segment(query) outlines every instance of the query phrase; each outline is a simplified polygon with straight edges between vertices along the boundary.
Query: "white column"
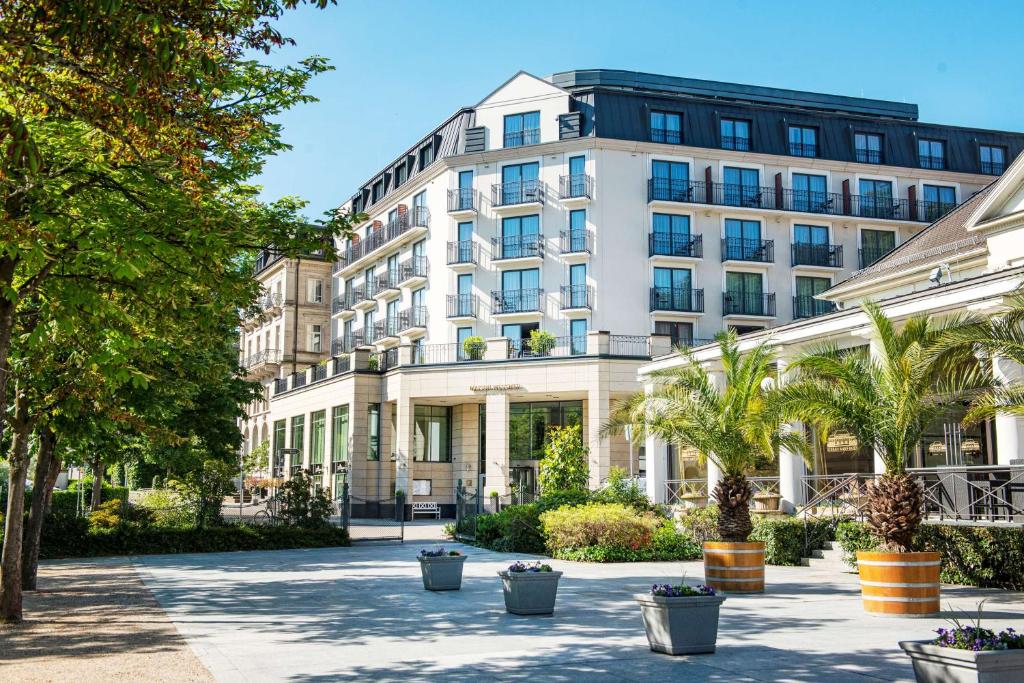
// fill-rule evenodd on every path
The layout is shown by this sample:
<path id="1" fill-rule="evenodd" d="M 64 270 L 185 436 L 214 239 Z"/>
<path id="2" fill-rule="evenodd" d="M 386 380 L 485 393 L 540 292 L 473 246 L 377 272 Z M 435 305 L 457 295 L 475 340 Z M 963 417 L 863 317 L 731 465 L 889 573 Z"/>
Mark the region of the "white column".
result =
<path id="1" fill-rule="evenodd" d="M 395 471 L 395 489 L 405 491 L 407 504 L 412 502 L 412 485 L 414 464 L 413 457 L 414 411 L 413 403 L 410 397 L 401 394 L 395 403 L 396 419 L 396 442 L 393 446 L 396 454 Z"/>
<path id="2" fill-rule="evenodd" d="M 1024 447 L 1024 419 L 1014 415 L 998 414 L 994 420 L 998 464 L 1007 465 L 1013 460 L 1024 458 L 1022 451 Z M 993 361 L 993 368 L 996 379 L 1008 385 L 1020 384 L 1024 378 L 1024 370 L 1020 365 L 1004 358 L 998 358 Z"/>
<path id="3" fill-rule="evenodd" d="M 882 451 L 876 446 L 873 455 L 873 472 L 876 474 L 884 474 L 886 470 L 885 464 L 882 455 Z M 869 353 L 872 358 L 877 358 L 882 354 L 881 343 L 877 338 L 873 336 L 869 338 Z"/>
<path id="4" fill-rule="evenodd" d="M 607 478 L 609 472 L 611 459 L 610 439 L 602 438 L 600 432 L 602 426 L 607 422 L 609 415 L 609 393 L 606 386 L 600 386 L 604 381 L 602 377 L 599 382 L 599 387 L 591 389 L 588 393 L 587 431 L 586 439 L 589 450 L 589 472 L 590 478 L 589 485 L 592 490 L 598 489 L 602 481 Z"/>
<path id="5" fill-rule="evenodd" d="M 716 462 L 712 460 L 712 453 L 707 458 L 707 478 L 709 502 L 713 501 L 713 491 L 718 482 L 722 479 L 722 473 Z M 719 392 L 725 391 L 725 380 L 724 373 L 720 371 L 714 371 L 709 373 L 711 378 Z"/>
<path id="6" fill-rule="evenodd" d="M 804 502 L 803 495 L 802 478 L 806 473 L 805 464 L 801 455 L 785 448 L 781 448 L 779 455 L 779 491 L 781 498 L 781 509 L 787 513 L 794 513 L 797 507 Z M 791 423 L 782 427 L 790 430 L 794 433 L 800 433 L 803 428 L 802 423 Z"/>
<path id="7" fill-rule="evenodd" d="M 509 401 L 508 394 L 497 392 L 487 394 L 485 401 L 486 409 L 486 455 L 487 459 L 485 495 L 489 496 L 494 491 L 503 496 L 509 494 L 510 463 L 508 445 L 509 413 Z"/>
<path id="8" fill-rule="evenodd" d="M 666 484 L 668 472 L 667 449 L 666 443 L 653 437 L 648 437 L 645 442 L 646 462 L 646 493 L 649 500 L 656 503 L 666 503 Z"/>

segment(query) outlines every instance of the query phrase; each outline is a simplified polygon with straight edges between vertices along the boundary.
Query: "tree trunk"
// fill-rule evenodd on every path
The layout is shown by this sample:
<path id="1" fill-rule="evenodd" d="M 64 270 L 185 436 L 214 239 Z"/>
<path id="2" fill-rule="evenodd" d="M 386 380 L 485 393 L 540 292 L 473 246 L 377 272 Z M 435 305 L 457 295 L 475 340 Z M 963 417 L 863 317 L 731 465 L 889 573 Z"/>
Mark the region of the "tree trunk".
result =
<path id="1" fill-rule="evenodd" d="M 725 541 L 742 542 L 747 540 L 753 528 L 749 507 L 753 492 L 750 484 L 742 474 L 738 476 L 726 476 L 719 480 L 714 489 L 713 496 L 719 507 L 719 515 L 718 528 L 721 539 Z"/>
<path id="2" fill-rule="evenodd" d="M 105 470 L 105 464 L 99 456 L 93 458 L 93 478 L 90 509 L 92 511 L 96 511 L 101 502 L 103 477 Z"/>
<path id="3" fill-rule="evenodd" d="M 44 427 L 39 434 L 39 444 L 33 486 L 31 506 L 24 534 L 22 556 L 22 586 L 25 591 L 36 591 L 38 564 L 42 530 L 45 517 L 49 509 L 54 485 L 61 470 L 61 460 L 56 454 L 57 435 L 48 427 Z"/>
<path id="4" fill-rule="evenodd" d="M 24 514 L 25 483 L 29 461 L 28 444 L 31 431 L 31 422 L 27 414 L 28 396 L 16 389 L 14 416 L 11 421 L 12 441 L 10 458 L 9 489 L 2 553 L 0 557 L 0 623 L 14 623 L 22 621 L 22 600 L 21 567 Z"/>
<path id="5" fill-rule="evenodd" d="M 866 521 L 868 528 L 881 538 L 883 549 L 890 552 L 908 552 L 913 549 L 914 537 L 922 522 L 924 506 L 924 492 L 920 483 L 905 472 L 897 474 L 885 473 L 868 484 L 868 513 Z"/>
<path id="6" fill-rule="evenodd" d="M 8 383 L 10 374 L 9 359 L 10 346 L 14 325 L 14 315 L 17 304 L 9 300 L 6 296 L 0 295 L 0 442 L 3 442 L 5 423 L 8 410 Z M 13 280 L 16 263 L 15 259 L 5 256 L 0 258 L 0 290 L 10 286 Z M 18 210 L 12 211 L 7 206 L 9 215 L 17 214 Z"/>

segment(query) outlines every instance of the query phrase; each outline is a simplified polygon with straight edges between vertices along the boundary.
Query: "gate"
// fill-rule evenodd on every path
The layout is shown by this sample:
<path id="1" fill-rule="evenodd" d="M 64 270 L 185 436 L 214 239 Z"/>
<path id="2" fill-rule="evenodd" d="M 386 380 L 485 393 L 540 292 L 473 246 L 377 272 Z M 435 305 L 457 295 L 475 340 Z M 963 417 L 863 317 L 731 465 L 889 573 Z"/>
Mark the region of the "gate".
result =
<path id="1" fill-rule="evenodd" d="M 342 488 L 342 495 L 337 501 L 342 526 L 347 530 L 352 541 L 398 541 L 404 543 L 405 495 L 380 499 L 369 499 L 351 495 L 347 481 Z"/>
<path id="2" fill-rule="evenodd" d="M 484 512 L 482 500 L 478 493 L 468 493 L 460 480 L 456 492 L 456 507 L 455 536 L 456 540 L 464 540 L 471 541 L 475 540 L 477 517 Z"/>

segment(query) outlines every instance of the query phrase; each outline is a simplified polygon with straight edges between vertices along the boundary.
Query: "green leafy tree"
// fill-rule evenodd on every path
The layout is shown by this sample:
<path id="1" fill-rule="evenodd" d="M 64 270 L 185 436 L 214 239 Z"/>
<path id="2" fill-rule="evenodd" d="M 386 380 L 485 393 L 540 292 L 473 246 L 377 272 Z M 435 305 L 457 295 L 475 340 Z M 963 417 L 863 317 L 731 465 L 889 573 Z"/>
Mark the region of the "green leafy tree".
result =
<path id="1" fill-rule="evenodd" d="M 724 386 L 720 388 L 709 370 L 685 351 L 680 354 L 684 362 L 679 366 L 654 372 L 650 377 L 655 386 L 651 393 L 640 392 L 613 407 L 612 416 L 604 428 L 604 433 L 621 433 L 627 425 L 633 425 L 634 438 L 642 439 L 649 435 L 679 447 L 695 449 L 701 461 L 712 460 L 723 474 L 711 493 L 720 508 L 718 524 L 720 538 L 729 541 L 746 541 L 752 530 L 749 506 L 753 491 L 747 477 L 760 463 L 774 458 L 782 446 L 808 458 L 809 447 L 803 435 L 782 428 L 782 417 L 770 395 L 772 381 L 775 377 L 775 357 L 768 345 L 760 344 L 745 353 L 740 352 L 735 331 L 721 334 L 718 342 Z"/>
<path id="2" fill-rule="evenodd" d="M 320 528 L 328 525 L 334 509 L 326 491 L 315 486 L 311 477 L 307 474 L 300 471 L 284 483 L 278 495 L 281 505 L 280 514 L 286 524 L 306 528 Z"/>
<path id="3" fill-rule="evenodd" d="M 180 480 L 168 483 L 178 494 L 183 505 L 193 513 L 196 525 L 201 528 L 218 525 L 222 522 L 221 511 L 224 497 L 233 491 L 232 478 L 236 473 L 233 467 L 227 463 L 217 460 L 211 459 L 204 461 L 201 469 L 189 473 Z"/>
<path id="4" fill-rule="evenodd" d="M 583 444 L 581 427 L 577 425 L 570 426 L 550 428 L 544 448 L 544 456 L 539 463 L 538 479 L 541 491 L 547 493 L 557 491 L 582 491 L 588 489 L 589 477 L 588 448 Z"/>

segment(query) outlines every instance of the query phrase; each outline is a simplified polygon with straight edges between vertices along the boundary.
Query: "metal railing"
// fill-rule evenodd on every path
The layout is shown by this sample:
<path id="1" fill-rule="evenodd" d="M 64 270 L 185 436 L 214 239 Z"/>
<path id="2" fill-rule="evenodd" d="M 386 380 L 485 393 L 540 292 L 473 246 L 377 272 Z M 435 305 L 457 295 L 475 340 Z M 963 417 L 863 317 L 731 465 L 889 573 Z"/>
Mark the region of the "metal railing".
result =
<path id="1" fill-rule="evenodd" d="M 682 179 L 674 179 L 658 177 L 648 179 L 648 201 L 664 201 L 710 203 L 703 197 L 696 196 L 697 183 Z"/>
<path id="2" fill-rule="evenodd" d="M 539 144 L 540 140 L 540 128 L 527 128 L 520 131 L 509 131 L 504 133 L 503 145 L 505 148 Z"/>
<path id="3" fill-rule="evenodd" d="M 288 378 L 276 378 L 274 381 L 274 393 L 275 395 L 283 393 L 288 390 Z"/>
<path id="4" fill-rule="evenodd" d="M 666 490 L 666 505 L 685 505 L 691 507 L 702 507 L 707 504 L 709 497 L 708 482 L 706 477 L 702 478 L 670 480 L 665 482 Z"/>
<path id="5" fill-rule="evenodd" d="M 680 144 L 682 137 L 681 130 L 672 129 L 657 127 L 651 127 L 650 132 L 651 142 L 673 144 Z"/>
<path id="6" fill-rule="evenodd" d="M 420 306 L 413 306 L 399 312 L 398 321 L 398 328 L 399 332 L 407 331 L 412 329 L 423 328 L 427 327 L 428 315 L 427 306 Z"/>
<path id="7" fill-rule="evenodd" d="M 793 156 L 808 157 L 817 157 L 817 144 L 793 142 L 789 142 L 789 143 L 789 154 Z"/>
<path id="8" fill-rule="evenodd" d="M 246 369 L 251 369 L 259 365 L 268 364 L 280 364 L 282 355 L 281 351 L 276 349 L 263 349 L 252 354 L 244 358 L 240 365 Z"/>
<path id="9" fill-rule="evenodd" d="M 372 341 L 377 342 L 390 337 L 397 337 L 400 328 L 398 315 L 394 315 L 374 322 Z"/>
<path id="10" fill-rule="evenodd" d="M 751 141 L 750 137 L 728 136 L 721 136 L 721 145 L 723 149 L 727 149 L 741 151 L 750 151 Z"/>
<path id="11" fill-rule="evenodd" d="M 374 298 L 378 294 L 376 280 L 372 280 L 364 281 L 361 292 L 363 297 L 358 301 L 364 301 L 373 302 Z"/>
<path id="12" fill-rule="evenodd" d="M 925 468 L 908 470 L 923 486 L 926 519 L 944 521 L 1024 524 L 1024 467 L 995 466 Z"/>
<path id="13" fill-rule="evenodd" d="M 954 202 L 948 202 L 920 200 L 910 206 L 916 215 L 912 216 L 914 220 L 925 221 L 930 223 L 937 220 L 951 211 L 958 205 Z"/>
<path id="14" fill-rule="evenodd" d="M 837 308 L 833 302 L 820 300 L 812 296 L 793 296 L 793 319 L 800 319 L 814 317 L 834 312 Z"/>
<path id="15" fill-rule="evenodd" d="M 842 212 L 845 214 L 860 217 L 890 220 L 910 220 L 909 202 L 905 199 L 895 199 L 884 196 L 879 197 L 868 195 L 851 195 L 844 198 L 844 202 L 848 201 L 850 206 Z"/>
<path id="16" fill-rule="evenodd" d="M 926 169 L 941 170 L 945 168 L 945 160 L 943 156 L 925 155 L 921 155 L 919 158 L 921 168 Z"/>
<path id="17" fill-rule="evenodd" d="M 609 354 L 613 356 L 619 356 L 635 358 L 650 358 L 651 354 L 650 347 L 650 337 L 638 335 L 609 335 Z"/>
<path id="18" fill-rule="evenodd" d="M 559 179 L 559 195 L 560 199 L 588 198 L 592 198 L 593 186 L 593 182 L 592 177 L 587 174 L 572 174 L 570 175 L 562 175 Z"/>
<path id="19" fill-rule="evenodd" d="M 654 232 L 649 234 L 649 256 L 669 256 L 695 258 L 703 258 L 702 236 L 683 233 L 670 233 Z"/>
<path id="20" fill-rule="evenodd" d="M 453 295 L 447 295 L 447 312 L 446 317 L 451 318 L 470 317 L 474 318 L 478 317 L 478 312 L 479 304 L 477 295 L 467 294 L 457 294 Z"/>
<path id="21" fill-rule="evenodd" d="M 264 311 L 282 306 L 283 300 L 283 295 L 279 293 L 267 292 L 262 295 L 259 299 L 258 302 L 259 307 Z"/>
<path id="22" fill-rule="evenodd" d="M 400 213 L 387 225 L 374 230 L 367 236 L 349 244 L 347 248 L 339 254 L 339 270 L 352 264 L 405 234 L 412 226 L 409 221 L 407 213 Z M 418 215 L 422 218 L 430 219 L 425 207 L 413 207 L 414 216 Z"/>
<path id="23" fill-rule="evenodd" d="M 723 315 L 746 315 L 770 317 L 774 317 L 776 313 L 776 302 L 774 293 L 759 293 L 732 291 L 724 291 L 723 296 Z"/>
<path id="24" fill-rule="evenodd" d="M 448 212 L 469 211 L 477 211 L 476 192 L 471 188 L 457 188 L 448 190 Z"/>
<path id="25" fill-rule="evenodd" d="M 399 265 L 399 285 L 417 278 L 424 278 L 428 277 L 429 269 L 429 265 L 427 257 L 423 255 L 412 256 Z"/>
<path id="26" fill-rule="evenodd" d="M 340 313 L 346 310 L 351 310 L 358 299 L 353 296 L 353 292 L 349 291 L 334 298 L 331 305 L 332 315 Z"/>
<path id="27" fill-rule="evenodd" d="M 649 311 L 704 312 L 704 290 L 691 288 L 661 287 L 650 287 Z"/>
<path id="28" fill-rule="evenodd" d="M 799 242 L 791 244 L 791 266 L 805 265 L 835 268 L 843 268 L 842 245 L 804 243 Z"/>
<path id="29" fill-rule="evenodd" d="M 447 265 L 460 264 L 479 264 L 479 246 L 471 238 L 470 240 L 454 241 L 447 242 Z"/>
<path id="30" fill-rule="evenodd" d="M 416 365 L 451 364 L 471 359 L 464 351 L 460 343 L 448 343 L 446 344 L 423 344 L 415 347 L 412 357 L 412 363 Z"/>
<path id="31" fill-rule="evenodd" d="M 395 270 L 388 270 L 376 276 L 375 285 L 375 291 L 380 294 L 390 290 L 398 290 L 400 277 L 397 267 Z"/>
<path id="32" fill-rule="evenodd" d="M 530 339 L 508 340 L 508 348 L 507 359 L 513 359 L 551 357 L 565 357 L 583 355 L 587 354 L 587 336 L 561 336 L 555 338 L 554 346 L 550 350 L 536 349 Z"/>
<path id="33" fill-rule="evenodd" d="M 362 328 L 347 335 L 343 335 L 332 342 L 332 355 L 339 355 L 352 352 L 355 348 L 365 345 L 366 341 Z"/>
<path id="34" fill-rule="evenodd" d="M 592 308 L 593 303 L 593 287 L 586 285 L 564 285 L 560 287 L 561 305 L 561 309 L 588 309 Z"/>
<path id="35" fill-rule="evenodd" d="M 774 240 L 748 239 L 733 237 L 726 237 L 721 240 L 722 261 L 733 260 L 774 263 Z"/>
<path id="36" fill-rule="evenodd" d="M 333 358 L 333 374 L 337 375 L 351 370 L 351 357 L 348 355 L 343 355 Z"/>
<path id="37" fill-rule="evenodd" d="M 863 247 L 858 250 L 859 266 L 861 269 L 866 268 L 876 262 L 890 252 L 896 247 L 890 248 L 883 248 Z"/>
<path id="38" fill-rule="evenodd" d="M 537 288 L 527 289 L 492 291 L 492 314 L 502 314 L 528 312 L 540 312 L 545 290 Z"/>
<path id="39" fill-rule="evenodd" d="M 1000 175 L 1005 171 L 1005 164 L 1001 162 L 981 161 L 980 166 L 981 174 Z"/>
<path id="40" fill-rule="evenodd" d="M 527 234 L 525 235 L 504 236 L 499 238 L 492 238 L 494 260 L 501 260 L 536 257 L 544 258 L 544 239 L 542 234 Z"/>
<path id="41" fill-rule="evenodd" d="M 560 231 L 560 250 L 562 254 L 566 254 L 593 253 L 593 234 L 589 231 L 585 229 L 575 229 L 567 231 Z"/>
<path id="42" fill-rule="evenodd" d="M 855 157 L 856 161 L 861 163 L 878 164 L 882 164 L 882 156 L 880 150 L 860 149 L 855 149 Z"/>
<path id="43" fill-rule="evenodd" d="M 326 379 L 327 375 L 327 365 L 326 364 L 317 364 L 310 366 L 310 382 L 317 382 Z"/>
<path id="44" fill-rule="evenodd" d="M 506 206 L 529 203 L 544 203 L 544 187 L 540 180 L 526 180 L 492 184 L 492 203 L 496 206 Z"/>
<path id="45" fill-rule="evenodd" d="M 307 374 L 305 370 L 297 371 L 291 374 L 291 388 L 294 389 L 302 387 L 306 385 L 307 381 Z"/>

